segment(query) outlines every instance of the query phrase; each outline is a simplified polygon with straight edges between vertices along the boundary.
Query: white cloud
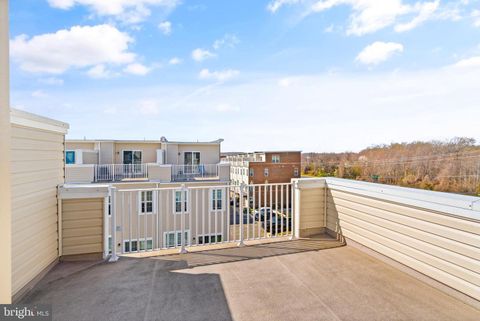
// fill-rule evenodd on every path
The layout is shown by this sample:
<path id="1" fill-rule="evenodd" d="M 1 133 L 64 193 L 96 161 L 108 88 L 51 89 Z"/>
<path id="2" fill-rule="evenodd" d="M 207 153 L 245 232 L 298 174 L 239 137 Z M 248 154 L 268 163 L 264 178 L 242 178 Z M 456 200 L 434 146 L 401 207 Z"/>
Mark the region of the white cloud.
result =
<path id="1" fill-rule="evenodd" d="M 45 98 L 49 96 L 43 91 L 41 90 L 35 90 L 37 91 L 32 92 L 31 96 L 35 98 Z"/>
<path id="2" fill-rule="evenodd" d="M 475 56 L 469 58 L 463 59 L 454 64 L 455 67 L 460 67 L 465 68 L 463 67 L 469 68 L 473 68 L 480 67 L 480 56 Z"/>
<path id="3" fill-rule="evenodd" d="M 199 62 L 203 61 L 207 59 L 216 57 L 216 54 L 211 52 L 210 51 L 199 48 L 193 50 L 191 54 L 192 59 L 193 59 L 198 62 Z"/>
<path id="4" fill-rule="evenodd" d="M 60 9 L 67 10 L 71 9 L 76 6 L 86 6 L 90 11 L 99 16 L 112 16 L 127 23 L 138 23 L 144 20 L 151 15 L 150 6 L 161 7 L 168 11 L 173 9 L 181 2 L 178 0 L 48 0 L 50 6 Z"/>
<path id="5" fill-rule="evenodd" d="M 125 67 L 123 71 L 130 74 L 142 76 L 148 74 L 151 70 L 151 69 L 139 63 L 132 63 L 134 64 L 129 64 L 129 65 Z"/>
<path id="6" fill-rule="evenodd" d="M 63 79 L 54 77 L 48 77 L 46 78 L 42 78 L 38 80 L 40 83 L 48 85 L 57 85 L 59 86 L 64 84 L 64 83 Z"/>
<path id="7" fill-rule="evenodd" d="M 177 57 L 174 57 L 170 59 L 169 62 L 170 65 L 177 65 L 182 63 L 182 60 L 181 59 Z"/>
<path id="8" fill-rule="evenodd" d="M 269 2 L 267 9 L 273 13 L 277 11 L 285 5 L 300 4 L 305 8 L 303 15 L 304 16 L 325 11 L 338 6 L 349 6 L 352 11 L 349 17 L 349 23 L 346 29 L 347 35 L 355 35 L 359 36 L 377 31 L 390 26 L 394 25 L 397 32 L 410 30 L 418 26 L 428 20 L 436 18 L 441 19 L 454 19 L 458 14 L 453 14 L 459 10 L 456 8 L 451 9 L 447 4 L 444 10 L 436 16 L 435 14 L 440 4 L 440 0 L 428 1 L 419 1 L 413 4 L 409 4 L 401 0 L 300 0 L 277 0 Z M 407 22 L 401 22 L 400 19 L 411 19 Z"/>
<path id="9" fill-rule="evenodd" d="M 226 34 L 223 38 L 219 39 L 218 39 L 213 43 L 212 47 L 216 50 L 218 50 L 222 48 L 233 48 L 240 42 L 237 36 L 230 34 Z"/>
<path id="10" fill-rule="evenodd" d="M 281 87 L 289 87 L 295 83 L 296 81 L 296 79 L 291 77 L 286 77 L 288 78 L 283 78 L 278 80 L 278 85 Z"/>
<path id="11" fill-rule="evenodd" d="M 158 26 L 158 27 L 163 34 L 167 36 L 171 34 L 172 30 L 172 25 L 170 21 L 162 21 Z"/>
<path id="12" fill-rule="evenodd" d="M 31 72 L 41 72 L 55 74 L 60 74 L 71 68 L 80 68 L 89 67 L 101 64 L 125 64 L 133 62 L 136 57 L 134 53 L 128 51 L 128 45 L 134 41 L 127 33 L 121 32 L 113 26 L 104 24 L 105 25 L 87 26 L 74 26 L 69 29 L 63 29 L 54 33 L 50 33 L 34 36 L 30 38 L 26 35 L 20 35 L 11 40 L 11 54 L 14 60 L 18 62 L 23 70 Z"/>
<path id="13" fill-rule="evenodd" d="M 138 111 L 143 115 L 155 115 L 159 114 L 160 110 L 160 108 L 159 103 L 155 100 L 142 100 L 141 102 L 140 100 L 138 107 Z"/>
<path id="14" fill-rule="evenodd" d="M 282 7 L 286 5 L 296 4 L 297 3 L 302 2 L 299 0 L 272 0 L 267 6 L 267 10 L 268 10 L 273 13 L 275 13 Z"/>
<path id="15" fill-rule="evenodd" d="M 233 106 L 229 104 L 220 104 L 216 106 L 215 110 L 218 112 L 225 113 L 232 112 L 236 112 L 240 111 L 240 108 L 236 106 Z"/>
<path id="16" fill-rule="evenodd" d="M 111 72 L 107 69 L 105 65 L 101 64 L 100 64 L 91 68 L 87 71 L 87 75 L 92 78 L 97 79 L 105 79 L 109 78 L 113 76 Z"/>
<path id="17" fill-rule="evenodd" d="M 199 76 L 200 79 L 209 80 L 214 80 L 222 82 L 233 78 L 239 75 L 239 71 L 237 70 L 230 69 L 219 71 L 211 71 L 208 69 L 204 69 L 200 71 Z"/>
<path id="18" fill-rule="evenodd" d="M 480 27 L 480 10 L 473 10 L 471 14 L 471 16 L 473 19 L 473 25 L 476 27 Z"/>
<path id="19" fill-rule="evenodd" d="M 410 21 L 406 23 L 401 23 L 396 25 L 394 29 L 398 32 L 402 32 L 411 30 L 415 28 L 431 18 L 439 6 L 440 2 L 439 0 L 436 1 L 423 3 L 417 3 L 415 6 L 416 10 L 418 10 L 418 15 Z"/>
<path id="20" fill-rule="evenodd" d="M 363 64 L 372 65 L 376 65 L 385 61 L 392 57 L 394 54 L 403 52 L 404 48 L 402 44 L 398 43 L 390 42 L 374 42 L 366 47 L 357 55 L 356 60 Z"/>

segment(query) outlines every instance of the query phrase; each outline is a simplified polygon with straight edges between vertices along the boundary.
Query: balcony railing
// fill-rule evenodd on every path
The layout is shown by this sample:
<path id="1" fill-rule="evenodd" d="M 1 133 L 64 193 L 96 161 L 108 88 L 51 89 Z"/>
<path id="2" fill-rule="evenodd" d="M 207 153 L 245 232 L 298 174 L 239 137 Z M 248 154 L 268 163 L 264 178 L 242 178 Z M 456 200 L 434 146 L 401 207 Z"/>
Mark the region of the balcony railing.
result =
<path id="1" fill-rule="evenodd" d="M 119 181 L 131 179 L 148 179 L 148 170 L 147 164 L 104 164 L 100 165 L 95 165 L 94 172 L 94 182 L 100 182 Z"/>
<path id="2" fill-rule="evenodd" d="M 185 181 L 205 179 L 210 178 L 214 178 L 218 177 L 218 168 L 217 164 L 201 164 L 197 165 L 172 165 L 172 181 Z"/>

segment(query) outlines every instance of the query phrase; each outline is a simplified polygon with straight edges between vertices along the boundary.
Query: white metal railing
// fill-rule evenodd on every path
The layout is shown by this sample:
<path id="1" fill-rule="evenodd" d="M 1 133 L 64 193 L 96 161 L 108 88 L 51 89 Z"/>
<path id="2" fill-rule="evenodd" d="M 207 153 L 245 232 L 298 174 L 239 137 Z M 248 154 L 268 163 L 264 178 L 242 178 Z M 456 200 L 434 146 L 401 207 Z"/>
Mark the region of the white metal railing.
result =
<path id="1" fill-rule="evenodd" d="M 119 190 L 111 187 L 112 215 L 108 233 L 113 236 L 111 244 L 117 245 L 112 257 L 115 261 L 117 253 L 144 252 L 175 248 L 184 253 L 188 248 L 223 243 L 236 243 L 241 246 L 246 241 L 294 236 L 293 193 L 291 182 L 282 184 L 228 185 L 172 188 L 128 189 Z"/>
<path id="2" fill-rule="evenodd" d="M 103 164 L 99 165 L 95 165 L 94 172 L 94 182 L 104 182 L 119 181 L 127 179 L 143 179 L 148 178 L 148 168 L 147 164 Z"/>
<path id="3" fill-rule="evenodd" d="M 200 164 L 198 165 L 172 165 L 172 181 L 186 181 L 193 180 L 201 178 L 213 178 L 218 177 L 218 164 Z"/>

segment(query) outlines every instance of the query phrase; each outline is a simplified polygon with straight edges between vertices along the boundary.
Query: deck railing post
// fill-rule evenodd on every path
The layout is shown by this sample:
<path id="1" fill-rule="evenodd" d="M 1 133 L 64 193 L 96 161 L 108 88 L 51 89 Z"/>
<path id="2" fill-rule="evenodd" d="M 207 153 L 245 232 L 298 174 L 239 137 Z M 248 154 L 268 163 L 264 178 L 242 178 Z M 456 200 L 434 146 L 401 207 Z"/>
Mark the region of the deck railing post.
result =
<path id="1" fill-rule="evenodd" d="M 244 219 L 243 210 L 243 191 L 245 187 L 245 183 L 242 183 L 239 188 L 240 188 L 239 195 L 239 212 L 240 226 L 240 230 L 239 237 L 240 235 L 240 240 L 238 244 L 240 247 L 245 245 L 244 242 L 244 228 L 243 223 Z"/>
<path id="2" fill-rule="evenodd" d="M 188 200 L 186 199 L 186 195 L 187 189 L 185 185 L 186 184 L 182 184 L 181 189 L 181 195 L 180 197 L 181 203 L 181 246 L 180 253 L 183 254 L 187 253 L 187 251 L 185 247 L 185 215 L 188 208 L 186 208 L 185 204 Z"/>
<path id="3" fill-rule="evenodd" d="M 110 199 L 111 205 L 111 224 L 112 246 L 112 253 L 110 257 L 109 262 L 115 262 L 118 260 L 117 251 L 117 245 L 116 234 L 117 228 L 116 224 L 117 210 L 116 201 L 117 191 L 116 187 L 112 187 L 108 188 L 110 189 L 109 193 L 111 197 Z M 131 206 L 131 204 L 128 205 Z"/>

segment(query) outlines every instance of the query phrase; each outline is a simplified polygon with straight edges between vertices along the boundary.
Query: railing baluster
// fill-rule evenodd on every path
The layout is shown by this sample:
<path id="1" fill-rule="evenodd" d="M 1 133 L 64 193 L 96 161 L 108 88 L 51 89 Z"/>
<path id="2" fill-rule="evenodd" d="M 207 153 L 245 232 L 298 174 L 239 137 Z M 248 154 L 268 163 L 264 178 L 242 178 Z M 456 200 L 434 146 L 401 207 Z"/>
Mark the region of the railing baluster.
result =
<path id="1" fill-rule="evenodd" d="M 280 185 L 281 189 L 281 209 L 282 213 L 281 220 L 281 232 L 283 236 L 284 230 L 284 217 L 286 214 L 286 209 L 284 206 L 284 184 L 282 184 Z M 288 220 L 287 221 L 288 223 Z"/>

